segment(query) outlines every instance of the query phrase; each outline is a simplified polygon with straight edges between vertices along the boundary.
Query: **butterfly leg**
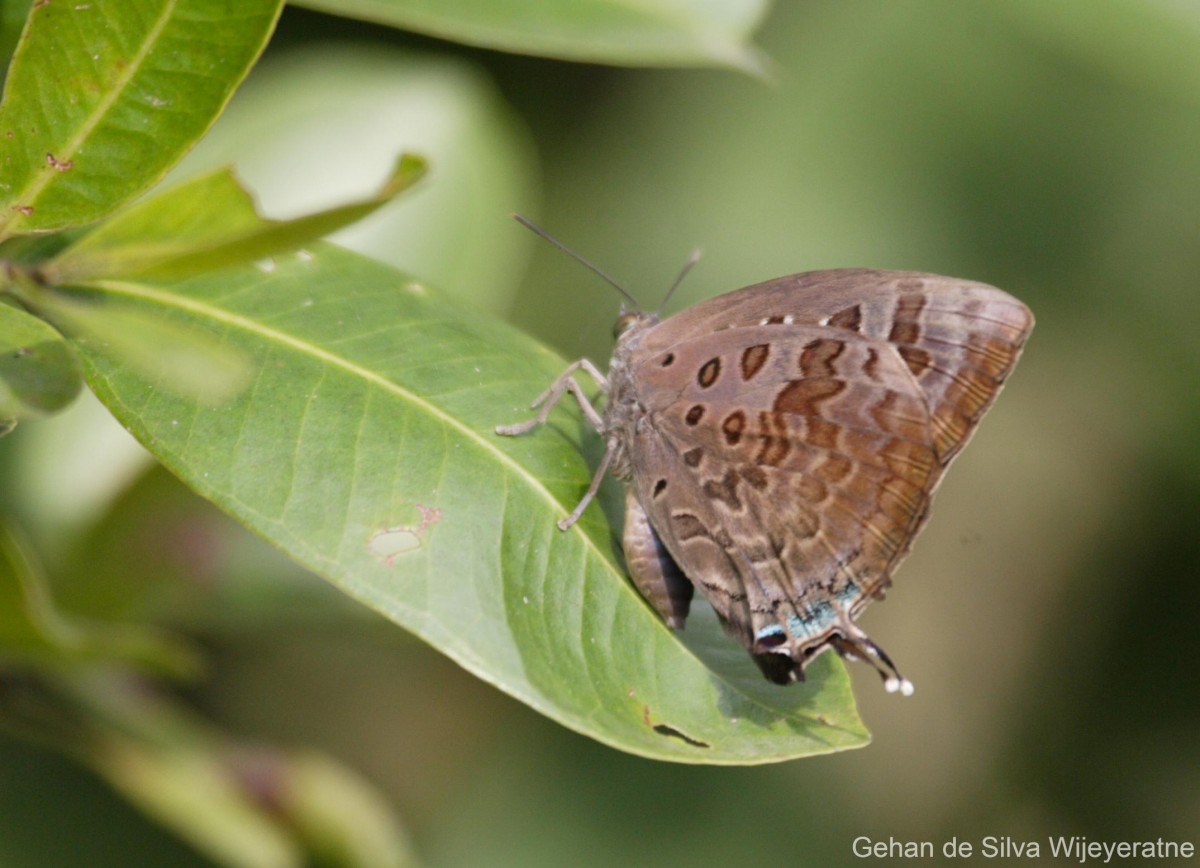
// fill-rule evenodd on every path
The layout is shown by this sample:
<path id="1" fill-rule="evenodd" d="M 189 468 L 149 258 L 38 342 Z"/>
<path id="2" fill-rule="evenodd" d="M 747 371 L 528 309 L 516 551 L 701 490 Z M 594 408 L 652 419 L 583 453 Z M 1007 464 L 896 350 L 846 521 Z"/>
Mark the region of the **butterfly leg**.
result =
<path id="1" fill-rule="evenodd" d="M 625 522 L 622 540 L 627 566 L 636 586 L 642 595 L 664 619 L 671 628 L 680 629 L 684 627 L 695 588 L 686 577 L 653 528 L 635 493 L 627 488 Z"/>
<path id="2" fill-rule="evenodd" d="M 603 421 L 601 416 L 584 393 L 582 388 L 573 375 L 577 371 L 582 369 L 595 380 L 603 392 L 607 393 L 608 385 L 607 379 L 589 359 L 580 359 L 568 366 L 549 388 L 536 398 L 531 405 L 532 409 L 541 408 L 535 417 L 523 423 L 496 427 L 495 433 L 506 436 L 515 436 L 523 434 L 545 423 L 550 413 L 567 391 L 576 399 L 585 416 L 597 431 L 603 429 Z"/>
<path id="3" fill-rule="evenodd" d="M 613 456 L 616 451 L 616 441 L 611 439 L 607 442 L 605 451 L 597 468 L 588 489 L 581 500 L 567 517 L 557 522 L 559 529 L 565 531 L 575 524 L 587 506 L 595 497 L 611 463 Z"/>

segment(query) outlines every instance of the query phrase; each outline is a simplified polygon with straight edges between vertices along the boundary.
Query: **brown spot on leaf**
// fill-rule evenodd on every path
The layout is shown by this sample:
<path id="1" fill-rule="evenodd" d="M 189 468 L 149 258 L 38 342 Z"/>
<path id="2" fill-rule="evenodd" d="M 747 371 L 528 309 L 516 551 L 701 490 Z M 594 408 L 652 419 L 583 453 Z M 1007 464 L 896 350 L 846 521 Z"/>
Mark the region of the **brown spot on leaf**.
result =
<path id="1" fill-rule="evenodd" d="M 47 152 L 46 157 L 47 163 L 59 172 L 65 172 L 71 170 L 74 166 L 73 160 L 59 160 L 51 153 Z"/>
<path id="2" fill-rule="evenodd" d="M 423 538 L 431 526 L 441 520 L 442 515 L 439 509 L 421 504 L 413 504 L 421 517 L 416 524 L 386 527 L 373 533 L 367 542 L 368 551 L 390 568 L 397 558 L 415 551 L 421 548 Z"/>

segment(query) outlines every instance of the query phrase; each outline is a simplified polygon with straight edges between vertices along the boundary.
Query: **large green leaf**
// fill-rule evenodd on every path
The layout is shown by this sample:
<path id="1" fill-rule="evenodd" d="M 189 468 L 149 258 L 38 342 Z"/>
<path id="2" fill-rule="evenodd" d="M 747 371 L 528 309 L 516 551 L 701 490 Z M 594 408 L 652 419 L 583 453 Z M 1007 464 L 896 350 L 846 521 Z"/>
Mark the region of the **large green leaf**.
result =
<path id="1" fill-rule="evenodd" d="M 10 68 L 0 109 L 0 236 L 85 224 L 102 216 L 156 182 L 209 127 L 268 40 L 283 0 L 93 0 L 87 3 L 36 3 Z"/>
<path id="2" fill-rule="evenodd" d="M 761 74 L 765 61 L 748 39 L 767 12 L 769 0 L 577 0 L 549 3 L 544 0 L 300 0 L 299 4 L 341 15 L 358 17 L 483 47 L 572 60 L 635 66 L 726 66 Z"/>
<path id="3" fill-rule="evenodd" d="M 767 762 L 862 745 L 867 737 L 856 715 L 844 668 L 828 656 L 810 669 L 809 683 L 787 690 L 766 683 L 742 650 L 720 635 L 713 618 L 697 617 L 684 645 L 643 602 L 619 568 L 607 511 L 594 507 L 566 534 L 553 525 L 580 496 L 591 474 L 581 447 L 579 418 L 565 409 L 535 437 L 500 438 L 493 427 L 525 416 L 529 400 L 558 372 L 563 360 L 505 326 L 442 303 L 426 287 L 372 261 L 327 245 L 264 270 L 249 269 L 172 285 L 98 284 L 86 292 L 208 335 L 254 360 L 257 374 L 244 394 L 209 410 L 112 361 L 99 344 L 79 342 L 86 378 L 96 393 L 142 442 L 191 486 L 351 595 L 417 634 L 476 674 L 562 723 L 616 747 L 651 757 L 690 762 L 735 763 Z"/>

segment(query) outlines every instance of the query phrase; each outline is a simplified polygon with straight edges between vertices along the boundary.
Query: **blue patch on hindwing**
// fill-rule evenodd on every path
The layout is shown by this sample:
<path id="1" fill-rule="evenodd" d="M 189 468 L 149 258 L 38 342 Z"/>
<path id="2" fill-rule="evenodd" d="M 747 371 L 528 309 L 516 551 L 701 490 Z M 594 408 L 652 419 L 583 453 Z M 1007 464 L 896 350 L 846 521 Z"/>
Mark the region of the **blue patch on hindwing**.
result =
<path id="1" fill-rule="evenodd" d="M 758 630 L 755 635 L 756 642 L 760 642 L 771 637 L 785 634 L 783 628 L 777 624 L 772 624 Z"/>

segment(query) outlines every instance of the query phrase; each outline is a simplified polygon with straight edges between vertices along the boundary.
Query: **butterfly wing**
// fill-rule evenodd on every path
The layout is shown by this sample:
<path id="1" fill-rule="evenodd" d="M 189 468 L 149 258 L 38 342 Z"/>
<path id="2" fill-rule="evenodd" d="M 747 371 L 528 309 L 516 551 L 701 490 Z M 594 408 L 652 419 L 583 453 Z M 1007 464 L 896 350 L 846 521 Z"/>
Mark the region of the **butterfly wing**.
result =
<path id="1" fill-rule="evenodd" d="M 843 269 L 797 274 L 753 285 L 696 305 L 662 322 L 646 335 L 637 352 L 642 362 L 687 339 L 754 325 L 816 325 L 883 341 L 904 359 L 930 407 L 935 445 L 943 466 L 960 451 L 1014 367 L 1034 322 L 1028 307 L 1010 295 L 988 284 L 924 273 Z"/>
<path id="2" fill-rule="evenodd" d="M 1032 320 L 1024 306 L 999 290 L 984 285 L 924 275 L 839 270 L 784 278 L 702 304 L 647 331 L 629 360 L 645 422 L 628 435 L 637 496 L 668 551 L 685 574 L 704 591 L 730 633 L 744 644 L 773 681 L 797 679 L 808 659 L 850 633 L 850 622 L 874 595 L 879 597 L 928 513 L 930 498 L 948 462 L 961 448 L 1014 365 Z"/>

